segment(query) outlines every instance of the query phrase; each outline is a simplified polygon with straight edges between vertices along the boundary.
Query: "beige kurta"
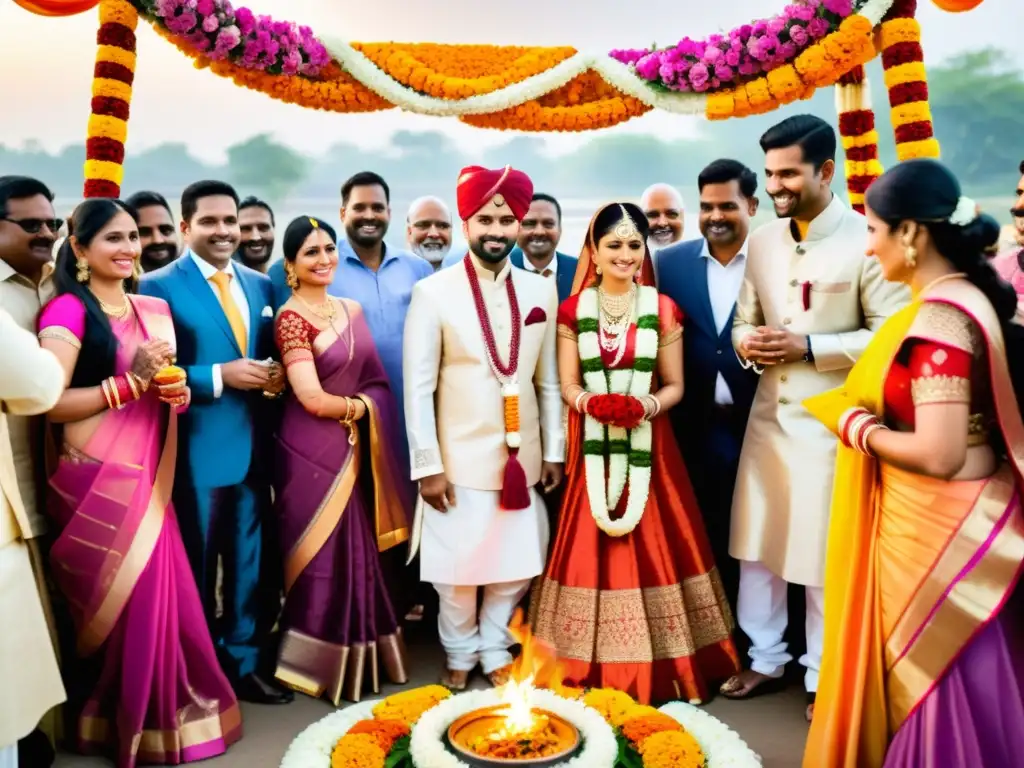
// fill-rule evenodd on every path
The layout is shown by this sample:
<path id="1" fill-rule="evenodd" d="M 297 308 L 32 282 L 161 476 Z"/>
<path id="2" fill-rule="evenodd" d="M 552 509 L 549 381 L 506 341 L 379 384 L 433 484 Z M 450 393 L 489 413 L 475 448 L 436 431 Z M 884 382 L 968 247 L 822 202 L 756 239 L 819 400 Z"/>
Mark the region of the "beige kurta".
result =
<path id="1" fill-rule="evenodd" d="M 19 327 L 8 312 L 0 309 L 0 415 L 0 628 L 0 676 L 6 694 L 0 698 L 0 747 L 12 744 L 32 731 L 47 712 L 66 699 L 36 579 L 23 531 L 29 530 L 29 520 L 22 502 L 12 454 L 7 422 L 7 413 L 26 415 L 45 412 L 55 404 L 63 391 L 64 373 L 55 356 L 39 347 L 33 334 Z"/>
<path id="2" fill-rule="evenodd" d="M 730 554 L 740 560 L 760 562 L 788 582 L 817 587 L 824 585 L 824 564 L 837 439 L 801 405 L 806 398 L 841 385 L 879 326 L 910 299 L 906 286 L 884 281 L 878 259 L 865 257 L 866 229 L 865 219 L 836 199 L 811 223 L 804 242 L 795 241 L 787 218 L 764 225 L 751 235 L 746 271 L 734 318 L 733 339 L 735 347 L 758 326 L 780 327 L 809 337 L 815 361 L 768 366 L 763 370 L 745 433 L 732 509 Z M 810 283 L 809 309 L 804 307 L 804 283 Z"/>
<path id="3" fill-rule="evenodd" d="M 529 510 L 503 511 L 498 504 L 507 457 L 502 389 L 490 365 L 467 274 L 461 262 L 415 284 L 405 325 L 403 368 L 406 424 L 410 448 L 413 481 L 443 472 L 456 489 L 456 506 L 444 514 L 420 503 L 410 546 L 413 553 L 419 545 L 422 580 L 443 584 L 478 585 L 530 579 L 542 572 L 546 555 L 548 526 L 545 510 L 537 493 Z M 540 481 L 542 461 L 564 462 L 562 407 L 555 353 L 557 298 L 555 282 L 507 264 L 497 276 L 477 265 L 476 270 L 502 362 L 508 360 L 512 326 L 505 280 L 513 280 L 520 311 L 522 328 L 518 375 L 522 443 L 518 455 L 530 487 Z M 531 314 L 540 320 L 526 324 Z"/>

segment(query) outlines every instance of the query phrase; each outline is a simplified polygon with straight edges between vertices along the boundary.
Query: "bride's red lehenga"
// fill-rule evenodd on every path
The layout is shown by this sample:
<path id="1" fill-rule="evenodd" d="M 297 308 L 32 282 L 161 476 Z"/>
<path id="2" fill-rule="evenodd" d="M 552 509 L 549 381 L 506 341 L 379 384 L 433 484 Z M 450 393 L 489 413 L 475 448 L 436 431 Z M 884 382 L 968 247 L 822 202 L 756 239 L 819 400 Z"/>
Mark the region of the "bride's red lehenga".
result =
<path id="1" fill-rule="evenodd" d="M 656 416 L 652 424 L 652 474 L 649 494 L 642 520 L 630 534 L 614 538 L 600 531 L 592 516 L 586 485 L 583 448 L 583 417 L 570 407 L 567 428 L 566 485 L 552 554 L 531 600 L 532 633 L 555 648 L 569 684 L 586 687 L 607 687 L 624 691 L 642 703 L 660 703 L 671 700 L 708 701 L 710 686 L 740 671 L 737 653 L 731 637 L 734 621 L 713 558 L 685 465 L 666 414 Z M 580 260 L 573 295 L 559 306 L 558 333 L 575 337 L 578 296 L 581 288 L 594 284 L 594 269 L 586 251 Z M 682 332 L 682 313 L 670 298 L 659 296 L 660 346 L 678 339 Z M 628 330 L 625 354 L 616 369 L 633 366 L 636 326 Z M 640 283 L 653 285 L 650 257 L 645 257 Z M 609 368 L 616 353 L 601 349 L 604 365 Z M 612 517 L 623 515 L 629 486 Z"/>

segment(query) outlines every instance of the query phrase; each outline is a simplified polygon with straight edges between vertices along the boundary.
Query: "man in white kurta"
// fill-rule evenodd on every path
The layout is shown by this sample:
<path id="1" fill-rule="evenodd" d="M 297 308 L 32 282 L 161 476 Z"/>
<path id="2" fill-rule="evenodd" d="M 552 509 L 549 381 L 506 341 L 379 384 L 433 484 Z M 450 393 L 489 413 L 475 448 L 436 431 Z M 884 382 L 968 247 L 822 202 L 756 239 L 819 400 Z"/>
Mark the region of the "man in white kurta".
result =
<path id="1" fill-rule="evenodd" d="M 424 279 L 414 287 L 405 326 L 404 359 L 405 410 L 413 479 L 420 481 L 421 495 L 413 534 L 412 553 L 419 542 L 422 580 L 433 584 L 440 597 L 439 634 L 448 658 L 442 683 L 461 690 L 477 664 L 494 685 L 504 683 L 511 663 L 509 621 L 533 579 L 544 570 L 549 536 L 547 513 L 535 485 L 549 490 L 561 482 L 564 438 L 555 348 L 557 299 L 554 282 L 512 266 L 507 258 L 533 191 L 526 176 L 516 171 L 467 168 L 460 177 L 459 210 L 470 251 L 464 261 Z M 514 338 L 518 336 L 518 363 L 514 386 L 518 391 L 518 438 L 509 438 L 504 401 L 508 384 L 496 373 L 483 328 L 490 326 L 500 367 L 516 357 Z M 508 499 L 509 463 L 513 456 L 526 478 L 521 490 L 522 509 L 502 508 L 503 493 Z M 518 329 L 513 327 L 512 294 L 518 306 Z M 481 318 L 474 283 L 485 310 Z M 484 589 L 478 613 L 479 588 Z"/>
<path id="2" fill-rule="evenodd" d="M 36 578 L 25 537 L 31 531 L 29 515 L 22 501 L 8 430 L 7 414 L 29 415 L 43 413 L 54 406 L 64 390 L 64 372 L 55 356 L 40 348 L 33 334 L 21 328 L 6 310 L 0 308 L 0 420 L 0 627 L 0 674 L 7 692 L 0 700 L 0 768 L 18 768 L 18 740 L 32 732 L 45 714 L 66 699 L 40 593 L 46 586 Z"/>
<path id="3" fill-rule="evenodd" d="M 730 554 L 741 562 L 737 620 L 751 641 L 751 669 L 725 683 L 723 694 L 741 699 L 771 680 L 781 678 L 790 657 L 783 637 L 788 623 L 787 584 L 805 585 L 807 653 L 800 661 L 806 667 L 805 684 L 810 695 L 816 691 L 824 636 L 824 565 L 837 439 L 801 405 L 806 398 L 841 385 L 879 326 L 910 299 L 905 286 L 884 281 L 878 259 L 865 257 L 867 234 L 865 219 L 844 205 L 830 190 L 836 145 L 834 129 L 816 117 L 798 115 L 771 129 L 761 141 L 766 152 L 767 192 L 772 196 L 779 219 L 759 228 L 750 236 L 747 266 L 734 318 L 733 341 L 741 361 L 761 374 L 743 442 L 732 511 Z"/>

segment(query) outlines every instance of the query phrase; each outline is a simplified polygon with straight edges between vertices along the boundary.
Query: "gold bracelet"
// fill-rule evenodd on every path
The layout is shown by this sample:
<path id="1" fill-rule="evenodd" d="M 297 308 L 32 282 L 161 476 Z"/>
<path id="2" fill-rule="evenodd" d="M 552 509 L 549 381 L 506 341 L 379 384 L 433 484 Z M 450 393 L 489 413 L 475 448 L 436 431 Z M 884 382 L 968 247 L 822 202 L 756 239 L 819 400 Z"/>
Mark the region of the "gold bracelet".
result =
<path id="1" fill-rule="evenodd" d="M 114 408 L 113 400 L 110 394 L 110 390 L 109 389 L 110 385 L 108 380 L 103 380 L 101 383 L 101 390 L 106 401 L 109 410 L 113 410 Z"/>
<path id="2" fill-rule="evenodd" d="M 125 376 L 129 389 L 133 396 L 134 400 L 140 400 L 141 395 L 133 373 L 129 372 Z"/>
<path id="3" fill-rule="evenodd" d="M 115 405 L 114 404 L 115 409 L 119 410 L 123 407 L 117 389 L 117 385 L 116 378 L 112 376 L 107 381 L 109 390 L 112 394 Z"/>

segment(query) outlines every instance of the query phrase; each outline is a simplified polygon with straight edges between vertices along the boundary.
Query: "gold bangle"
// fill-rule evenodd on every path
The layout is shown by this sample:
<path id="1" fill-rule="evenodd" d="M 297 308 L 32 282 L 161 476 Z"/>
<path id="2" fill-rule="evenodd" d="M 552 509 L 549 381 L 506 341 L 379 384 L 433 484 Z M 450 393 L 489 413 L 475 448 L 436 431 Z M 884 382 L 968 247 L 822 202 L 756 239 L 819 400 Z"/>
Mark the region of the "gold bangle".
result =
<path id="1" fill-rule="evenodd" d="M 114 406 L 112 398 L 110 394 L 109 387 L 109 381 L 104 379 L 101 383 L 101 390 L 106 401 L 109 410 L 113 410 Z"/>
<path id="2" fill-rule="evenodd" d="M 117 388 L 116 378 L 112 376 L 108 378 L 108 388 L 112 395 L 115 409 L 120 410 L 122 406 Z"/>
<path id="3" fill-rule="evenodd" d="M 126 381 L 135 401 L 140 400 L 141 395 L 133 374 L 130 371 L 126 376 Z"/>

